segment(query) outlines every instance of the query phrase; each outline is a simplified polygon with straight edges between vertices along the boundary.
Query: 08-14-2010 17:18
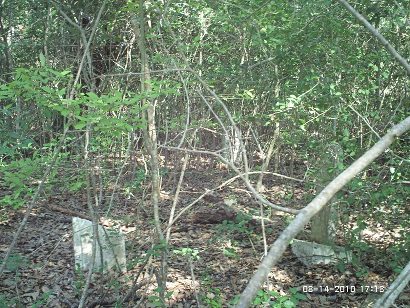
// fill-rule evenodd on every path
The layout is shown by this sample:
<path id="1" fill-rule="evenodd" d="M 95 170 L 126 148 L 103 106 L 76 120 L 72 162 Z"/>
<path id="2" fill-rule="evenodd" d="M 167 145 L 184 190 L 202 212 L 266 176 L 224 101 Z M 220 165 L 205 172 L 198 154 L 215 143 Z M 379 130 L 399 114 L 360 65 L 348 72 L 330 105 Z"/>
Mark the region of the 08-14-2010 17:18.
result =
<path id="1" fill-rule="evenodd" d="M 362 286 L 346 285 L 324 286 L 325 285 L 320 286 L 316 286 L 306 285 L 302 287 L 302 292 L 307 293 L 382 293 L 386 290 L 386 286 L 372 285 L 360 285 Z"/>

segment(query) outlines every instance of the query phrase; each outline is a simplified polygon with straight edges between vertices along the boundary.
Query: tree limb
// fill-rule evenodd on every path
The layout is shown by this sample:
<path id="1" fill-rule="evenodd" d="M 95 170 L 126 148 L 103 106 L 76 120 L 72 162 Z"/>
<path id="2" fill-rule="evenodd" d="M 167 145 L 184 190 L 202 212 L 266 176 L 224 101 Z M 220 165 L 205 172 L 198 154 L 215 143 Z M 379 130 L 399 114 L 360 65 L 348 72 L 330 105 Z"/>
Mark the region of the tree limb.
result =
<path id="1" fill-rule="evenodd" d="M 285 251 L 290 242 L 304 227 L 316 213 L 320 211 L 335 194 L 339 191 L 357 175 L 379 156 L 393 143 L 395 139 L 403 134 L 410 129 L 410 117 L 408 117 L 396 125 L 382 138 L 371 148 L 366 152 L 349 167 L 332 181 L 304 208 L 300 212 L 272 245 L 268 254 L 263 260 L 256 272 L 241 295 L 237 308 L 244 308 L 249 306 L 261 285 L 266 279 L 271 269 L 279 260 Z"/>

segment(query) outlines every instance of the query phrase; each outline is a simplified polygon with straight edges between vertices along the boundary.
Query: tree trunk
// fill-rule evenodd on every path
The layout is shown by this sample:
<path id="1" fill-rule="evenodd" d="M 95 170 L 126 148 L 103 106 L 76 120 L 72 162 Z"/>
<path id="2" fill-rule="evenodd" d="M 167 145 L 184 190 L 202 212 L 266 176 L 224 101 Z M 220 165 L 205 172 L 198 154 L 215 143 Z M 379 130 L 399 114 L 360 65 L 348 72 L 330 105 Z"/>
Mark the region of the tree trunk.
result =
<path id="1" fill-rule="evenodd" d="M 263 180 L 264 172 L 268 171 L 269 164 L 276 146 L 277 140 L 279 136 L 280 128 L 279 123 L 278 121 L 275 125 L 275 129 L 274 134 L 269 145 L 269 147 L 265 158 L 261 168 L 261 173 L 260 173 L 256 187 L 257 192 L 261 192 L 264 190 L 263 187 Z"/>
<path id="2" fill-rule="evenodd" d="M 336 203 L 336 196 L 329 201 L 329 202 L 321 211 L 312 218 L 311 227 L 311 239 L 316 242 L 322 244 L 332 244 L 336 233 L 337 225 L 339 219 L 338 215 L 338 211 Z M 326 185 L 337 173 L 337 168 L 343 160 L 343 152 L 341 147 L 338 143 L 333 143 L 327 146 L 326 146 L 322 156 L 318 160 L 317 187 L 317 191 L 322 190 Z"/>

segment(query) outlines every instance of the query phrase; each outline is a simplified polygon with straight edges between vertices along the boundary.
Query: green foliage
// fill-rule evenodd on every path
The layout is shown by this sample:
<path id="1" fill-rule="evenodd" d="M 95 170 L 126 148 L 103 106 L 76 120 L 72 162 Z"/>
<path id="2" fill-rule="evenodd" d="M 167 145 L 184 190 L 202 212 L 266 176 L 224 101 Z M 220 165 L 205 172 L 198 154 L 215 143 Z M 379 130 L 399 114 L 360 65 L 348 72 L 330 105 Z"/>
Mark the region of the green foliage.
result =
<path id="1" fill-rule="evenodd" d="M 21 104 L 36 104 L 46 118 L 57 112 L 61 116 L 72 120 L 74 128 L 79 130 L 83 129 L 88 125 L 92 125 L 94 130 L 102 135 L 108 134 L 110 138 L 144 127 L 145 124 L 142 119 L 135 116 L 145 109 L 145 105 L 141 107 L 138 102 L 148 95 L 129 92 L 113 91 L 107 94 L 98 95 L 92 92 L 81 93 L 72 99 L 67 98 L 67 85 L 70 79 L 70 71 L 66 70 L 60 72 L 45 66 L 37 68 L 20 68 L 16 69 L 13 80 L 0 86 L 0 101 L 8 102 L 1 111 L 11 117 L 13 113 L 18 112 L 15 101 Z M 16 150 L 30 149 L 33 145 L 33 140 L 28 136 L 30 128 L 28 124 L 35 120 L 31 118 L 26 121 L 21 121 L 21 131 L 15 133 L 8 130 L 4 132 L 0 145 L 0 159 L 6 156 L 13 158 Z M 157 91 L 149 92 L 158 96 L 177 92 L 178 85 L 170 81 L 165 80 L 153 84 Z M 126 114 L 122 111 L 126 109 Z"/>
<path id="2" fill-rule="evenodd" d="M 137 170 L 134 181 L 133 182 L 132 187 L 135 189 L 140 190 L 142 185 L 146 179 L 146 175 L 145 170 L 141 169 Z"/>
<path id="3" fill-rule="evenodd" d="M 265 306 L 277 308 L 287 308 L 296 307 L 299 302 L 307 299 L 306 295 L 301 293 L 295 288 L 289 289 L 290 295 L 282 295 L 275 291 L 271 291 L 259 290 L 255 298 L 252 303 L 256 307 L 265 307 Z"/>
<path id="4" fill-rule="evenodd" d="M 173 252 L 174 253 L 177 255 L 181 255 L 190 259 L 196 261 L 200 259 L 198 249 L 194 249 L 187 247 L 183 247 L 185 248 L 178 249 L 174 249 Z"/>
<path id="5" fill-rule="evenodd" d="M 66 70 L 61 72 L 52 69 L 48 67 L 42 67 L 29 69 L 23 68 L 17 68 L 14 75 L 14 80 L 6 84 L 2 84 L 0 87 L 0 100 L 8 100 L 20 98 L 26 101 L 33 102 L 41 106 L 52 108 L 60 109 L 58 102 L 61 101 L 66 93 L 66 89 L 64 86 L 68 81 L 70 77 L 70 71 Z M 11 108 L 10 104 L 5 107 L 7 108 Z"/>
<path id="6" fill-rule="evenodd" d="M 239 258 L 237 251 L 237 241 L 231 239 L 240 236 L 244 236 L 250 240 L 250 236 L 254 236 L 254 232 L 249 226 L 249 222 L 252 218 L 248 215 L 242 214 L 240 213 L 235 217 L 235 221 L 225 220 L 220 224 L 216 226 L 219 235 L 214 240 L 223 245 L 221 249 L 223 255 L 228 258 L 237 259 Z"/>
<path id="7" fill-rule="evenodd" d="M 147 255 L 150 255 L 156 257 L 160 257 L 164 251 L 168 250 L 167 245 L 164 240 L 163 242 L 158 243 L 156 244 L 151 248 L 147 251 Z"/>
<path id="8" fill-rule="evenodd" d="M 238 259 L 239 257 L 237 253 L 236 254 L 236 249 L 233 247 L 224 247 L 222 251 L 224 256 L 229 258 Z"/>
<path id="9" fill-rule="evenodd" d="M 9 271 L 16 272 L 21 268 L 23 268 L 27 266 L 28 265 L 27 260 L 25 257 L 20 254 L 12 254 L 8 259 L 6 265 L 6 269 Z"/>
<path id="10" fill-rule="evenodd" d="M 52 291 L 49 291 L 42 293 L 41 297 L 35 301 L 35 303 L 30 307 L 35 308 L 44 307 L 46 304 L 49 298 L 52 293 Z"/>
<path id="11" fill-rule="evenodd" d="M 155 295 L 149 295 L 148 297 L 148 301 L 150 304 L 151 305 L 155 307 L 166 307 L 166 305 L 163 301 L 160 296 L 161 291 L 162 292 L 161 288 L 156 288 L 155 290 L 154 288 Z M 165 300 L 169 300 L 172 297 L 173 291 L 167 291 L 165 294 Z"/>
<path id="12" fill-rule="evenodd" d="M 32 195 L 34 190 L 32 185 L 36 185 L 41 173 L 44 162 L 44 159 L 36 158 L 27 158 L 10 162 L 9 164 L 1 166 L 0 169 L 3 179 L 0 183 L 3 188 L 4 188 L 11 192 L 0 199 L 0 206 L 9 206 L 15 209 L 20 209 Z"/>
<path id="13" fill-rule="evenodd" d="M 134 117 L 130 118 L 124 116 L 112 117 L 108 117 L 107 114 L 116 113 L 122 108 L 126 107 L 131 114 L 137 114 L 139 110 L 137 103 L 142 97 L 134 93 L 129 93 L 129 98 L 124 98 L 123 92 L 115 91 L 114 92 L 106 95 L 104 94 L 99 96 L 92 92 L 88 92 L 73 100 L 63 100 L 64 106 L 59 106 L 59 110 L 63 116 L 74 116 L 76 122 L 73 127 L 77 129 L 82 129 L 88 124 L 92 124 L 96 131 L 104 133 L 110 132 L 110 136 L 118 136 L 122 133 L 131 131 L 132 129 L 139 128 L 143 126 L 142 120 Z M 84 112 L 85 107 L 88 111 Z"/>
<path id="14" fill-rule="evenodd" d="M 201 288 L 200 301 L 207 307 L 211 307 L 218 308 L 223 307 L 224 301 L 224 297 L 222 293 L 221 292 L 220 288 L 214 286 L 214 283 L 211 277 L 208 272 L 203 272 L 200 280 L 201 282 Z"/>
<path id="15" fill-rule="evenodd" d="M 392 270 L 400 268 L 406 264 L 410 255 L 408 231 L 410 227 L 409 218 L 409 214 L 406 210 L 410 189 L 405 185 L 401 184 L 404 176 L 410 175 L 406 168 L 401 168 L 397 171 L 392 165 L 395 158 L 387 164 L 380 167 L 375 174 L 369 172 L 366 177 L 355 179 L 349 184 L 350 192 L 346 199 L 349 204 L 345 211 L 356 209 L 357 213 L 355 217 L 357 227 L 347 231 L 345 235 L 347 244 L 353 250 L 360 260 L 364 260 L 368 259 L 368 254 L 375 253 L 378 260 L 384 264 L 389 265 Z M 389 234 L 398 234 L 393 237 L 384 238 L 385 251 L 379 252 L 372 244 L 371 240 L 365 241 L 361 236 L 362 231 L 368 228 Z M 380 184 L 380 175 L 385 178 L 384 182 Z"/>
<path id="16" fill-rule="evenodd" d="M 219 288 L 214 288 L 211 287 L 207 288 L 205 292 L 207 293 L 202 296 L 201 295 L 202 302 L 208 307 L 215 308 L 219 308 L 223 307 L 223 300 L 221 296 L 221 292 Z"/>
<path id="17" fill-rule="evenodd" d="M 367 224 L 364 220 L 359 219 L 357 223 L 357 227 L 352 229 L 349 233 L 348 248 L 353 251 L 351 264 L 354 268 L 356 277 L 360 278 L 361 277 L 367 275 L 368 269 L 366 265 L 362 261 L 365 255 L 372 249 L 370 245 L 362 239 L 362 235 L 363 230 L 367 228 Z M 347 269 L 344 263 L 342 261 L 335 266 L 341 271 L 343 272 Z"/>
<path id="18" fill-rule="evenodd" d="M 2 109 L 4 116 L 4 125 L 1 129 L 0 145 L 0 159 L 15 159 L 29 153 L 35 152 L 38 138 L 37 132 L 33 129 L 41 125 L 52 125 L 45 118 L 40 124 L 37 117 L 53 117 L 56 109 L 52 106 L 58 106 L 66 92 L 64 85 L 69 81 L 69 71 L 64 71 L 60 72 L 47 67 L 41 67 L 32 69 L 20 68 L 16 69 L 14 73 L 14 79 L 7 83 L 0 84 L 0 101 L 5 105 Z M 11 127 L 8 119 L 16 118 L 16 128 Z M 35 113 L 31 113 L 30 109 L 36 109 Z"/>
<path id="19" fill-rule="evenodd" d="M 205 90 L 186 68 L 189 64 L 224 102 L 243 133 L 249 155 L 260 150 L 271 137 L 276 124 L 280 124 L 277 153 L 281 156 L 278 172 L 290 175 L 289 156 L 298 169 L 297 176 L 314 171 L 313 164 L 322 154 L 323 146 L 335 142 L 341 145 L 346 156 L 337 167 L 324 170 L 329 176 L 339 172 L 366 151 L 390 126 L 409 115 L 408 76 L 359 23 L 353 22 L 347 11 L 327 0 L 311 1 L 273 1 L 251 0 L 210 1 L 194 0 L 182 2 L 147 1 L 145 5 L 151 20 L 146 35 L 149 66 L 153 69 L 148 92 L 141 91 L 139 77 L 130 72 L 139 72 L 139 48 L 128 48 L 132 40 L 129 18 L 131 12 L 138 13 L 140 6 L 132 1 L 109 1 L 91 45 L 92 68 L 85 65 L 79 85 L 72 89 L 73 74 L 78 68 L 78 54 L 85 50 L 77 28 L 62 19 L 56 8 L 47 1 L 40 1 L 33 6 L 31 1 L 5 1 L 0 14 L 3 36 L 7 38 L 0 46 L 0 184 L 7 194 L 0 201 L 1 208 L 19 208 L 31 197 L 49 153 L 55 148 L 57 138 L 69 119 L 70 123 L 69 139 L 71 144 L 83 142 L 83 130 L 89 127 L 92 131 L 90 143 L 91 157 L 112 157 L 113 151 L 124 152 L 128 136 L 131 141 L 146 125 L 141 115 L 148 108 L 141 103 L 145 98 L 155 103 L 159 142 L 173 146 L 188 121 L 188 132 L 198 131 L 191 145 L 199 148 L 217 150 L 221 134 L 225 134 L 220 124 L 198 96 L 198 91 Z M 367 270 L 365 260 L 369 253 L 378 253 L 370 241 L 365 241 L 360 235 L 364 229 L 377 226 L 383 232 L 396 234 L 380 257 L 396 272 L 410 259 L 410 220 L 408 206 L 410 168 L 408 164 L 409 143 L 402 137 L 367 170 L 345 187 L 343 222 L 357 222 L 357 227 L 346 232 L 346 242 L 357 256 L 354 265 L 358 276 L 365 275 Z M 399 50 L 408 55 L 408 0 L 390 1 L 356 1 L 355 5 L 387 38 Z M 249 217 L 239 215 L 234 222 L 226 221 L 217 227 L 226 242 L 237 236 L 257 236 L 248 223 Z M 96 1 L 84 6 L 81 1 L 66 1 L 63 8 L 75 22 L 81 14 L 95 16 Z M 82 192 L 85 184 L 82 171 L 64 182 L 64 187 L 73 192 Z M 134 197 L 146 179 L 142 169 L 134 181 L 123 188 L 127 197 Z M 260 304 L 273 301 L 281 306 L 291 298 L 281 301 L 275 295 L 261 292 L 258 296 Z M 219 289 L 210 289 L 209 306 L 224 305 Z M 227 128 L 228 119 L 222 107 L 211 100 L 213 111 Z M 101 78 L 101 84 L 93 92 L 89 80 L 98 76 L 84 77 L 89 69 Z M 161 243 L 148 251 L 148 255 L 159 257 L 168 247 Z M 195 259 L 199 255 L 195 249 L 183 248 L 176 253 Z M 230 246 L 223 248 L 222 253 L 229 258 L 237 258 L 237 250 Z M 120 49 L 120 53 L 106 55 L 106 47 Z M 289 202 L 294 196 L 287 193 L 283 198 Z M 248 133 L 253 129 L 257 143 Z M 160 175 L 170 176 L 163 168 Z M 73 148 L 68 146 L 63 148 L 69 153 Z M 91 29 L 85 30 L 88 39 Z M 102 66 L 110 67 L 101 73 Z M 169 72 L 177 67 L 179 72 Z"/>
<path id="20" fill-rule="evenodd" d="M 15 300 L 11 300 L 7 299 L 4 295 L 0 294 L 0 308 L 7 308 L 12 307 L 14 306 L 16 302 Z"/>
<path id="21" fill-rule="evenodd" d="M 83 190 L 86 186 L 86 182 L 85 175 L 83 174 L 77 174 L 79 175 L 75 175 L 74 178 L 72 178 L 68 186 L 68 189 L 70 192 L 74 192 L 83 191 Z"/>
<path id="22" fill-rule="evenodd" d="M 135 196 L 134 194 L 142 191 L 143 184 L 146 180 L 146 175 L 145 170 L 141 169 L 139 169 L 135 172 L 135 176 L 132 182 L 127 183 L 124 188 L 124 193 L 127 198 L 130 198 Z"/>
<path id="23" fill-rule="evenodd" d="M 234 221 L 228 220 L 224 220 L 221 225 L 220 223 L 217 227 L 217 230 L 221 233 L 230 236 L 228 235 L 236 234 L 249 235 L 253 233 L 253 232 L 249 227 L 249 223 L 252 219 L 250 216 L 245 214 L 240 213 L 236 216 Z"/>
<path id="24" fill-rule="evenodd" d="M 86 282 L 86 276 L 84 272 L 81 269 L 79 265 L 78 264 L 75 270 L 74 288 L 78 296 L 81 296 L 81 294 Z"/>

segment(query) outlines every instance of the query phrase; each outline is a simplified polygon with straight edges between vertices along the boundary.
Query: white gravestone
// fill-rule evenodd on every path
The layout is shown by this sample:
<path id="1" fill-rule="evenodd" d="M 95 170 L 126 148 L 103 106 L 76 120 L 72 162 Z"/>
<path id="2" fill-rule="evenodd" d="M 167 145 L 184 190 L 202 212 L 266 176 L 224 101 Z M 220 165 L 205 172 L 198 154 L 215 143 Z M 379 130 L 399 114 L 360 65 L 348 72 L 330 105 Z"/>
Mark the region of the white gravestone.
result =
<path id="1" fill-rule="evenodd" d="M 98 236 L 94 266 L 94 271 L 98 271 L 102 269 L 105 272 L 113 268 L 119 268 L 122 272 L 126 272 L 125 242 L 123 234 L 118 230 L 108 229 L 98 224 Z M 76 268 L 79 266 L 81 270 L 88 270 L 91 263 L 93 236 L 93 229 L 91 221 L 83 219 L 74 216 L 72 220 L 73 228 L 74 251 L 75 257 L 75 262 Z"/>

